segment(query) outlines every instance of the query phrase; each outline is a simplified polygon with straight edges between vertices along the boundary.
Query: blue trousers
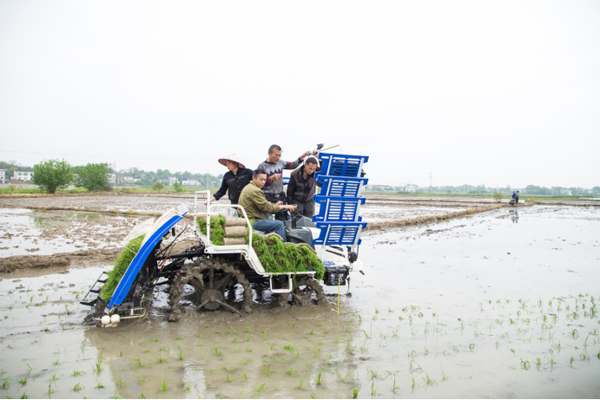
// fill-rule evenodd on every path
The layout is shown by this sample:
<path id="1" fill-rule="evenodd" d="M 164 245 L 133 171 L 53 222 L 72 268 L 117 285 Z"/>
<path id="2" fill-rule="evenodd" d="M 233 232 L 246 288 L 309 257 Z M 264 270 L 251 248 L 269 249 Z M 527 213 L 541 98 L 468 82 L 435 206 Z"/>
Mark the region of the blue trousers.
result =
<path id="1" fill-rule="evenodd" d="M 257 220 L 253 225 L 253 229 L 268 233 L 274 232 L 278 234 L 283 240 L 285 243 L 286 239 L 285 228 L 283 222 L 279 220 L 273 220 L 266 219 L 262 220 Z"/>

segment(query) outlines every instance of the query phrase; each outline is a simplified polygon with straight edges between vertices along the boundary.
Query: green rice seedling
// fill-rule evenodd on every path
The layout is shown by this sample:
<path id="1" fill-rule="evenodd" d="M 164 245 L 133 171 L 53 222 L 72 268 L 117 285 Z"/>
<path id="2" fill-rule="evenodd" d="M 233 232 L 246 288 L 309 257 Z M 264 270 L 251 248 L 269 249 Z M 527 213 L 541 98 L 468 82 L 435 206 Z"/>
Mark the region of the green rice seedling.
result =
<path id="1" fill-rule="evenodd" d="M 227 383 L 231 383 L 233 380 L 233 376 L 231 375 L 227 375 Z"/>
<path id="2" fill-rule="evenodd" d="M 47 393 L 49 398 L 50 398 L 52 393 L 54 393 L 54 391 L 52 389 L 51 384 L 48 385 L 48 389 Z"/>
<path id="3" fill-rule="evenodd" d="M 102 384 L 102 383 L 98 383 L 96 387 L 96 389 L 102 389 L 106 387 Z"/>
<path id="4" fill-rule="evenodd" d="M 140 393 L 140 399 L 146 399 L 145 391 L 144 391 Z"/>
<path id="5" fill-rule="evenodd" d="M 242 373 L 244 374 L 244 380 L 243 378 L 242 382 L 246 382 L 248 378 L 247 374 L 246 372 Z"/>
<path id="6" fill-rule="evenodd" d="M 529 370 L 530 366 L 530 362 L 525 360 L 521 359 L 521 369 L 528 370 Z"/>
<path id="7" fill-rule="evenodd" d="M 71 376 L 76 377 L 81 376 L 85 374 L 85 372 L 81 371 L 75 370 Z"/>
<path id="8" fill-rule="evenodd" d="M 316 399 L 317 397 L 315 393 L 311 393 L 311 399 Z"/>
<path id="9" fill-rule="evenodd" d="M 247 333 L 251 333 L 251 326 L 245 326 L 244 328 L 244 332 Z"/>
<path id="10" fill-rule="evenodd" d="M 371 388 L 371 396 L 377 396 L 377 393 L 376 388 L 374 384 L 374 381 L 372 381 Z"/>
<path id="11" fill-rule="evenodd" d="M 314 335 L 314 330 L 311 329 L 310 333 L 308 334 L 313 335 Z"/>
<path id="12" fill-rule="evenodd" d="M 293 366 L 288 372 L 288 376 L 289 375 L 293 377 L 297 375 L 298 373 Z"/>
<path id="13" fill-rule="evenodd" d="M 252 360 L 248 358 L 249 359 L 243 360 L 242 359 L 239 363 L 242 365 L 246 365 L 252 362 Z"/>
<path id="14" fill-rule="evenodd" d="M 263 340 L 266 341 L 267 339 L 267 330 L 263 330 Z"/>
<path id="15" fill-rule="evenodd" d="M 159 342 L 159 338 L 157 337 L 155 337 L 149 340 L 152 342 Z"/>
<path id="16" fill-rule="evenodd" d="M 214 345 L 215 354 L 220 357 L 222 356 L 222 352 L 218 349 L 216 345 Z"/>
<path id="17" fill-rule="evenodd" d="M 303 389 L 302 387 L 304 383 L 303 380 L 300 380 L 298 383 L 298 387 L 301 391 Z"/>
<path id="18" fill-rule="evenodd" d="M 358 393 L 359 393 L 358 389 L 354 388 L 353 391 L 353 399 L 357 399 L 358 397 Z"/>
<path id="19" fill-rule="evenodd" d="M 135 358 L 135 360 L 137 363 L 139 368 L 143 368 L 145 366 L 143 366 L 140 358 Z"/>
<path id="20" fill-rule="evenodd" d="M 263 368 L 263 372 L 264 372 L 266 376 L 269 376 L 270 372 L 270 367 L 267 363 Z"/>
<path id="21" fill-rule="evenodd" d="M 26 378 L 22 378 L 18 380 L 18 383 L 22 385 L 20 386 L 25 386 L 27 383 L 27 378 L 25 377 Z"/>
<path id="22" fill-rule="evenodd" d="M 168 360 L 165 358 L 161 357 L 157 357 L 157 363 L 161 364 L 162 363 L 166 363 Z"/>
<path id="23" fill-rule="evenodd" d="M 266 383 L 264 383 L 260 385 L 256 390 L 257 393 L 261 393 L 261 392 L 264 387 Z"/>
<path id="24" fill-rule="evenodd" d="M 81 384 L 79 383 L 78 383 L 73 387 L 73 391 L 75 392 L 79 392 L 82 388 Z"/>
<path id="25" fill-rule="evenodd" d="M 116 386 L 119 388 L 121 388 L 125 386 L 125 382 L 124 378 L 120 378 L 116 383 Z"/>
<path id="26" fill-rule="evenodd" d="M 289 351 L 293 350 L 293 346 L 290 344 L 286 344 L 285 346 L 284 344 L 284 349 L 288 351 Z"/>
<path id="27" fill-rule="evenodd" d="M 97 374 L 100 374 L 102 370 L 102 365 L 100 361 L 99 361 L 94 364 L 93 365 L 93 372 Z"/>
<path id="28" fill-rule="evenodd" d="M 166 371 L 163 380 L 160 381 L 160 385 L 161 389 L 160 391 L 163 393 L 166 392 L 168 385 L 168 383 L 166 379 Z"/>
<path id="29" fill-rule="evenodd" d="M 323 374 L 319 373 L 315 382 L 315 383 L 317 386 L 322 385 L 322 375 Z"/>
<path id="30" fill-rule="evenodd" d="M 177 352 L 178 358 L 181 362 L 182 361 L 184 360 L 184 356 L 181 348 L 178 353 Z"/>
<path id="31" fill-rule="evenodd" d="M 393 384 L 392 391 L 395 395 L 398 389 L 400 389 L 400 387 L 396 386 L 396 379 L 394 375 Z"/>

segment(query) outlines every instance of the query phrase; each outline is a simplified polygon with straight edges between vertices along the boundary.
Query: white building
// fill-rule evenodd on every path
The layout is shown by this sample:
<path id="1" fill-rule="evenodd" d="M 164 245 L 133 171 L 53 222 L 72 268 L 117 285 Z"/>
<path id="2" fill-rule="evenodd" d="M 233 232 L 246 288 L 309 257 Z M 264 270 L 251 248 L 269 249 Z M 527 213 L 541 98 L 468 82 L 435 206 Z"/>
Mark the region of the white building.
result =
<path id="1" fill-rule="evenodd" d="M 176 182 L 178 182 L 178 179 L 175 177 L 169 177 L 169 185 L 173 185 Z"/>
<path id="2" fill-rule="evenodd" d="M 200 185 L 199 181 L 195 180 L 184 180 L 180 183 L 182 183 L 182 186 L 200 186 Z"/>
<path id="3" fill-rule="evenodd" d="M 417 192 L 419 187 L 418 185 L 411 184 L 407 184 L 405 187 L 405 191 L 408 192 Z"/>
<path id="4" fill-rule="evenodd" d="M 13 180 L 24 182 L 27 181 L 31 181 L 33 172 L 31 171 L 14 171 L 13 178 Z"/>
<path id="5" fill-rule="evenodd" d="M 112 172 L 111 173 L 107 173 L 107 182 L 110 184 L 115 184 L 116 180 L 116 174 Z"/>
<path id="6" fill-rule="evenodd" d="M 4 169 L 0 169 L 0 183 L 4 184 L 6 180 L 6 175 L 5 177 L 6 170 Z"/>

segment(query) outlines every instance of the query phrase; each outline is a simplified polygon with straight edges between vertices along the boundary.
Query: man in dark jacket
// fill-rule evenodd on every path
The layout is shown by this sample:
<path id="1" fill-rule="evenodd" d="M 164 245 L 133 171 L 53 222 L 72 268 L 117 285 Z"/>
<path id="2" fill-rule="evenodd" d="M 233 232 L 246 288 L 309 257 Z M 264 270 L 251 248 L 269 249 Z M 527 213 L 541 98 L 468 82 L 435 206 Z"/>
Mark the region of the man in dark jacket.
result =
<path id="1" fill-rule="evenodd" d="M 217 201 L 228 192 L 228 196 L 232 204 L 238 204 L 239 197 L 243 189 L 252 179 L 253 170 L 244 167 L 246 166 L 240 162 L 235 154 L 231 154 L 230 156 L 217 160 L 223 165 L 227 167 L 229 171 L 224 175 L 220 189 L 211 197 L 210 201 Z"/>
<path id="2" fill-rule="evenodd" d="M 287 196 L 288 204 L 292 204 L 297 205 L 297 209 L 292 216 L 305 216 L 311 219 L 314 214 L 314 201 L 313 197 L 315 193 L 316 180 L 314 174 L 319 166 L 319 162 L 317 158 L 313 156 L 308 156 L 304 161 L 304 165 L 292 172 L 288 185 L 287 192 Z"/>

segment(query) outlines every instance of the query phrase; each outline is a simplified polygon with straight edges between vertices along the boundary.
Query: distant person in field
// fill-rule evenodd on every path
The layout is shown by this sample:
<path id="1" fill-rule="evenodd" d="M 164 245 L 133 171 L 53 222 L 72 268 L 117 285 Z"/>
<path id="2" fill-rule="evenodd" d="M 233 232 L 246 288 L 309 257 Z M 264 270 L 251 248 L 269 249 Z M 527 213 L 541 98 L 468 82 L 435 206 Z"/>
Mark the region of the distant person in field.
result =
<path id="1" fill-rule="evenodd" d="M 310 218 L 314 215 L 315 203 L 313 197 L 315 193 L 316 182 L 315 173 L 320 166 L 319 160 L 315 156 L 311 155 L 304 159 L 304 163 L 302 166 L 291 173 L 290 179 L 287 190 L 287 198 L 288 204 L 293 204 L 298 206 L 296 210 L 293 214 L 294 217 L 299 216 L 304 216 Z"/>
<path id="2" fill-rule="evenodd" d="M 287 161 L 281 160 L 282 150 L 279 145 L 273 144 L 268 148 L 268 157 L 263 163 L 259 164 L 258 168 L 266 172 L 266 182 L 263 188 L 263 191 L 267 200 L 273 203 L 282 204 L 287 204 L 287 199 L 285 194 L 283 191 L 283 169 L 296 169 L 302 162 L 304 157 L 310 154 L 310 151 L 307 151 L 294 161 L 289 162 Z M 286 213 L 280 213 L 276 215 L 277 219 L 283 220 L 287 219 Z"/>
<path id="3" fill-rule="evenodd" d="M 236 154 L 232 154 L 224 158 L 220 158 L 218 162 L 227 167 L 228 171 L 223 178 L 221 187 L 209 200 L 209 202 L 218 200 L 228 193 L 228 197 L 232 204 L 237 204 L 241 193 L 244 187 L 251 182 L 253 172 L 251 169 L 245 168 L 244 164 L 240 162 Z"/>
<path id="4" fill-rule="evenodd" d="M 515 202 L 517 205 L 519 201 L 519 195 L 520 197 L 519 191 L 516 191 Z"/>
<path id="5" fill-rule="evenodd" d="M 263 191 L 261 190 L 265 185 L 267 178 L 266 171 L 258 169 L 253 172 L 252 181 L 243 189 L 239 199 L 239 205 L 243 207 L 249 219 L 254 220 L 253 229 L 267 233 L 274 232 L 280 236 L 286 242 L 286 238 L 285 227 L 283 222 L 279 220 L 274 220 L 268 219 L 267 213 L 275 213 L 282 210 L 294 211 L 296 207 L 292 205 L 280 205 L 272 203 L 267 200 Z"/>

